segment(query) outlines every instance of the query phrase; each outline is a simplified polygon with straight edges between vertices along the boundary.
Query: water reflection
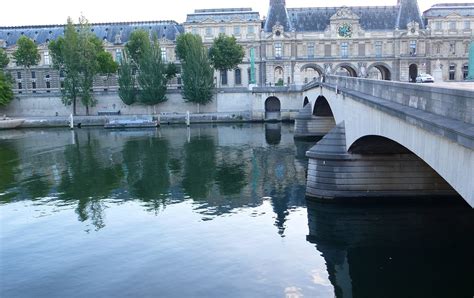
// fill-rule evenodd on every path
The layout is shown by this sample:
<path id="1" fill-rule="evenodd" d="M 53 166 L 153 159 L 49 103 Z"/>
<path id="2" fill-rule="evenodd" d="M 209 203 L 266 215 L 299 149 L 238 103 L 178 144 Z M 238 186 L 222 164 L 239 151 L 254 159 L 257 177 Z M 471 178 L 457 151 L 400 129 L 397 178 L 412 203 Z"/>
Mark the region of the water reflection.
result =
<path id="1" fill-rule="evenodd" d="M 440 205 L 430 206 L 356 206 L 344 206 L 311 202 L 307 202 L 309 231 L 308 241 L 314 243 L 325 259 L 330 280 L 335 290 L 336 297 L 470 297 L 474 292 L 472 269 L 474 265 L 474 239 L 468 231 L 474 231 L 474 214 L 472 209 L 463 205 L 457 206 Z"/>
<path id="2" fill-rule="evenodd" d="M 0 193 L 0 200 L 6 203 L 10 200 L 38 200 L 40 204 L 55 204 L 59 206 L 74 206 L 79 221 L 92 224 L 97 231 L 106 226 L 105 210 L 118 203 L 133 200 L 141 202 L 147 211 L 158 215 L 166 205 L 191 200 L 195 206 L 195 212 L 203 215 L 206 220 L 232 212 L 238 208 L 260 206 L 265 198 L 269 198 L 275 213 L 275 224 L 280 235 L 284 235 L 286 218 L 293 207 L 304 206 L 304 168 L 295 163 L 295 149 L 292 136 L 288 134 L 282 137 L 281 124 L 232 126 L 195 126 L 190 129 L 183 127 L 168 127 L 161 129 L 133 131 L 105 131 L 101 129 L 84 129 L 72 132 L 61 130 L 50 130 L 33 133 L 0 143 L 0 164 L 1 168 Z M 264 130 L 267 136 L 266 143 L 262 137 Z"/>

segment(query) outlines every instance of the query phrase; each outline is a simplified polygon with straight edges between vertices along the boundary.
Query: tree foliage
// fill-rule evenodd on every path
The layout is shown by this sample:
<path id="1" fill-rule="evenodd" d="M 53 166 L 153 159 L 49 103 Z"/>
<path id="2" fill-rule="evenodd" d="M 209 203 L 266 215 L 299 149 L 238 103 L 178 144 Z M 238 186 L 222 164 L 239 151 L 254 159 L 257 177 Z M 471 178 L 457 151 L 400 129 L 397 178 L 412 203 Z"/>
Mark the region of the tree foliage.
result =
<path id="1" fill-rule="evenodd" d="M 76 102 L 79 97 L 82 103 L 86 108 L 87 114 L 89 113 L 89 107 L 96 104 L 92 90 L 94 77 L 98 74 L 110 74 L 116 72 L 117 66 L 113 60 L 111 54 L 105 51 L 101 40 L 91 32 L 87 19 L 81 17 L 77 26 L 73 24 L 72 20 L 68 18 L 64 36 L 50 42 L 49 47 L 53 61 L 53 66 L 57 69 L 64 72 L 64 88 L 61 89 L 63 102 L 66 105 L 73 104 L 73 113 L 76 114 Z"/>
<path id="2" fill-rule="evenodd" d="M 142 29 L 132 31 L 130 38 L 125 47 L 126 50 L 132 62 L 133 62 L 137 65 L 139 64 L 144 54 L 149 50 L 151 46 L 150 38 L 149 33 Z"/>
<path id="3" fill-rule="evenodd" d="M 12 81 L 10 77 L 3 72 L 3 70 L 0 70 L 0 106 L 4 106 L 10 103 L 14 96 L 12 89 Z"/>
<path id="4" fill-rule="evenodd" d="M 148 105 L 154 105 L 167 100 L 166 95 L 168 81 L 176 75 L 177 70 L 174 64 L 166 64 L 162 61 L 161 48 L 156 36 L 150 41 L 148 33 L 141 29 L 136 31 L 132 32 L 130 40 L 125 47 L 126 57 L 121 63 L 119 71 L 119 95 L 123 102 L 128 105 L 138 102 Z"/>
<path id="5" fill-rule="evenodd" d="M 13 54 L 14 57 L 18 66 L 22 66 L 26 68 L 30 68 L 32 66 L 37 65 L 40 60 L 40 55 L 37 46 L 34 41 L 24 35 L 17 40 L 17 50 Z"/>
<path id="6" fill-rule="evenodd" d="M 183 96 L 186 101 L 192 102 L 200 104 L 205 104 L 212 101 L 214 85 L 214 72 L 209 61 L 207 50 L 203 45 L 201 38 L 199 36 L 188 33 L 178 36 L 177 43 L 176 52 L 182 63 Z"/>
<path id="7" fill-rule="evenodd" d="M 209 51 L 209 56 L 212 64 L 215 69 L 223 71 L 236 68 L 242 61 L 244 57 L 245 53 L 243 47 L 237 43 L 235 36 L 227 36 L 224 34 L 220 34 L 214 41 Z"/>
<path id="8" fill-rule="evenodd" d="M 153 42 L 149 44 L 148 48 L 144 48 L 139 58 L 138 64 L 139 66 L 139 70 L 137 78 L 138 83 L 141 88 L 139 95 L 139 101 L 144 104 L 149 105 L 154 105 L 167 100 L 166 96 L 167 82 L 166 66 L 161 59 L 161 48 L 156 38 L 154 38 Z"/>
<path id="9" fill-rule="evenodd" d="M 0 48 L 0 106 L 4 106 L 11 102 L 11 101 L 14 97 L 14 95 L 12 89 L 12 85 L 13 83 L 10 76 L 4 72 L 4 70 L 8 64 L 9 63 L 9 59 L 6 53 L 3 49 Z"/>
<path id="10" fill-rule="evenodd" d="M 8 66 L 10 60 L 9 59 L 5 51 L 1 48 L 0 49 L 0 70 L 2 70 Z"/>
<path id="11" fill-rule="evenodd" d="M 125 56 L 121 62 L 119 69 L 118 83 L 120 87 L 118 92 L 119 96 L 123 102 L 127 105 L 131 105 L 137 101 L 137 92 L 136 80 L 133 71 L 134 66 L 130 62 Z"/>

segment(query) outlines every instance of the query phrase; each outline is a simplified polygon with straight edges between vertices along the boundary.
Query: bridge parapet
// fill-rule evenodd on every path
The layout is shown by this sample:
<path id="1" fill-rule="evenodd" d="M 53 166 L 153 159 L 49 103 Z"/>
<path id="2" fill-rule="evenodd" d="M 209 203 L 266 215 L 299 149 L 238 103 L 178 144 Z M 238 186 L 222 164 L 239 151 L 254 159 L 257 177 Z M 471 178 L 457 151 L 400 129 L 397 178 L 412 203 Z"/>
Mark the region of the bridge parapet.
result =
<path id="1" fill-rule="evenodd" d="M 409 83 L 377 80 L 350 77 L 332 76 L 326 76 L 324 84 L 330 85 L 338 88 L 345 89 L 390 101 L 438 115 L 471 124 L 474 124 L 474 91 L 468 90 L 453 89 Z"/>

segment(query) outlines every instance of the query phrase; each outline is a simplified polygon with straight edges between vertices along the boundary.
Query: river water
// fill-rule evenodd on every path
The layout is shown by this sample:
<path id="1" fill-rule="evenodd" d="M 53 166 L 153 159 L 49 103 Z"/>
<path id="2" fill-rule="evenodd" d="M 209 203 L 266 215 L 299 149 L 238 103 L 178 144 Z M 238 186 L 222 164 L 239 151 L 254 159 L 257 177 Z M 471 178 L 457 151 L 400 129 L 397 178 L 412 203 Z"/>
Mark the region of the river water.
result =
<path id="1" fill-rule="evenodd" d="M 305 199 L 306 152 L 313 143 L 293 140 L 293 126 L 282 124 L 198 125 L 190 127 L 170 126 L 149 130 L 107 131 L 100 128 L 70 131 L 65 129 L 0 131 L 0 297 L 403 297 L 472 297 L 474 293 L 474 212 L 464 204 L 401 204 L 373 205 L 316 203 Z"/>

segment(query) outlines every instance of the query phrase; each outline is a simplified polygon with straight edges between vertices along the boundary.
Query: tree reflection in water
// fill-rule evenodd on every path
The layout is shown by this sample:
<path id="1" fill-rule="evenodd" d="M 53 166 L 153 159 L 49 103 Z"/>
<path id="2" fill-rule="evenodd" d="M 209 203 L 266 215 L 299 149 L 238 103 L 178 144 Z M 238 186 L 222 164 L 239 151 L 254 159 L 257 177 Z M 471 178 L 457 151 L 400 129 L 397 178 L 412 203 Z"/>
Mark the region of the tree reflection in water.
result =
<path id="1" fill-rule="evenodd" d="M 474 238 L 467 231 L 474 231 L 474 213 L 470 207 L 463 205 L 401 205 L 371 206 L 366 204 L 348 205 L 321 203 L 307 201 L 309 232 L 308 241 L 314 243 L 325 259 L 330 280 L 335 290 L 336 297 L 471 297 L 474 292 L 472 269 L 474 262 Z"/>
<path id="2" fill-rule="evenodd" d="M 76 137 L 75 144 L 66 146 L 64 151 L 65 161 L 65 168 L 61 175 L 61 179 L 58 188 L 60 195 L 60 199 L 67 201 L 79 201 L 76 210 L 80 221 L 84 221 L 91 220 L 92 224 L 98 229 L 102 229 L 105 225 L 103 212 L 105 208 L 102 200 L 108 197 L 112 191 L 119 187 L 123 174 L 122 167 L 118 164 L 112 164 L 106 165 L 108 159 L 100 156 L 100 145 L 97 139 L 92 139 L 89 131 L 86 140 L 80 140 Z"/>
<path id="3" fill-rule="evenodd" d="M 20 163 L 18 154 L 13 144 L 7 142 L 3 143 L 0 143 L 0 195 L 0 201 L 8 202 L 16 194 L 12 193 L 5 193 L 15 185 L 16 180 L 15 175 L 18 170 L 19 163 Z"/>

